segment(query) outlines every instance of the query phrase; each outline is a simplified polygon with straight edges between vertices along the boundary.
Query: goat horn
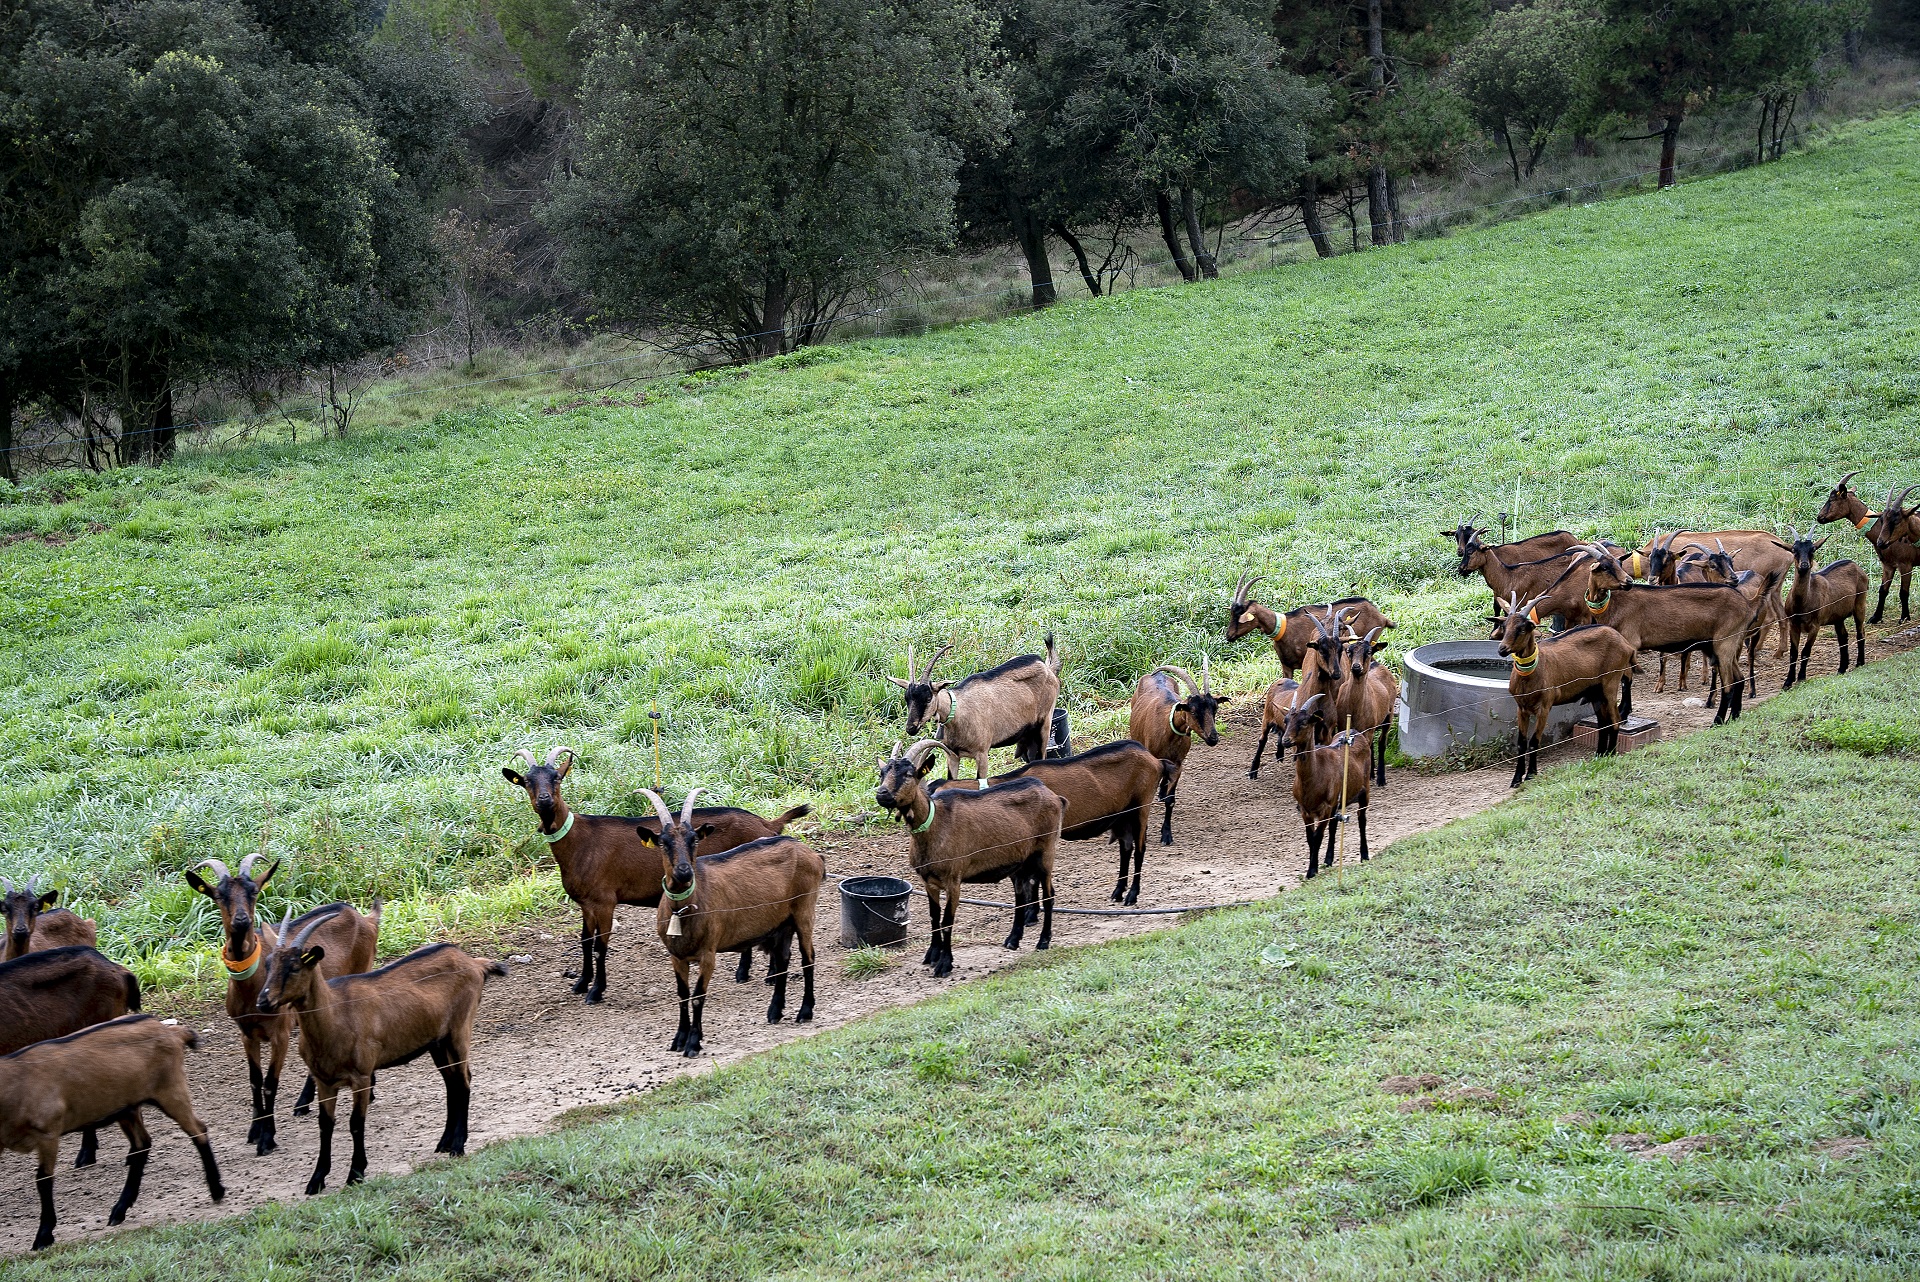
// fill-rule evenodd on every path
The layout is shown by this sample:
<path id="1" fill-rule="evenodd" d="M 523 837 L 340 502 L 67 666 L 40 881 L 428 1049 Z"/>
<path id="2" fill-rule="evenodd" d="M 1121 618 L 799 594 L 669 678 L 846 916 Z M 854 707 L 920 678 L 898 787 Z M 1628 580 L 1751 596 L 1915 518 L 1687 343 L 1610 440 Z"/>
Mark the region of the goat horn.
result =
<path id="1" fill-rule="evenodd" d="M 680 816 L 680 824 L 685 825 L 690 825 L 696 799 L 704 789 L 700 788 L 694 788 L 689 792 L 684 800 Z"/>
<path id="2" fill-rule="evenodd" d="M 907 648 L 906 662 L 907 678 L 909 683 L 915 682 L 917 674 L 914 643 L 909 642 Z"/>
<path id="3" fill-rule="evenodd" d="M 343 913 L 345 909 L 336 909 L 322 915 L 307 923 L 291 945 L 292 949 L 297 953 L 304 949 L 309 939 L 318 928 Z"/>
<path id="4" fill-rule="evenodd" d="M 515 750 L 513 759 L 524 761 L 528 769 L 536 768 L 539 764 L 532 752 L 524 748 Z"/>
<path id="5" fill-rule="evenodd" d="M 1889 504 L 1889 508 L 1898 508 L 1904 505 L 1906 498 L 1913 493 L 1914 489 L 1920 489 L 1920 482 L 1907 487 L 1900 495 L 1898 499 Z"/>
<path id="6" fill-rule="evenodd" d="M 25 891 L 30 896 L 38 895 L 38 878 L 39 874 L 35 873 L 30 875 L 26 884 Z"/>
<path id="7" fill-rule="evenodd" d="M 652 790 L 643 788 L 641 792 L 651 803 L 662 826 L 662 836 L 674 824 L 671 812 L 662 798 Z"/>
<path id="8" fill-rule="evenodd" d="M 919 679 L 923 683 L 930 683 L 933 670 L 942 657 L 952 650 L 953 645 L 949 643 L 941 647 L 929 661 L 924 672 Z"/>
<path id="9" fill-rule="evenodd" d="M 282 921 L 274 935 L 278 945 L 286 945 L 292 919 L 292 911 L 290 906 L 285 912 Z"/>
<path id="10" fill-rule="evenodd" d="M 259 857 L 259 853 L 251 853 L 242 858 L 237 875 L 244 879 L 250 877 L 251 867 Z"/>
<path id="11" fill-rule="evenodd" d="M 1201 686 L 1194 679 L 1189 671 L 1181 667 L 1168 664 L 1158 665 L 1154 670 L 1155 673 L 1165 673 L 1172 677 L 1178 682 L 1185 685 L 1190 695 L 1197 695 L 1201 693 Z"/>
<path id="12" fill-rule="evenodd" d="M 922 739 L 909 746 L 903 755 L 913 764 L 916 770 L 920 768 L 927 754 L 931 751 L 937 749 L 947 751 L 946 745 L 937 739 Z"/>
<path id="13" fill-rule="evenodd" d="M 1801 538 L 1796 525 L 1790 522 L 1789 527 L 1792 541 L 1798 543 Z"/>
<path id="14" fill-rule="evenodd" d="M 889 755 L 889 759 L 894 759 L 901 756 L 901 750 L 904 740 L 896 740 Z"/>
<path id="15" fill-rule="evenodd" d="M 1844 490 L 1852 478 L 1858 475 L 1860 470 L 1856 469 L 1845 474 L 1834 487 L 1837 490 Z"/>
<path id="16" fill-rule="evenodd" d="M 1210 664 L 1208 656 L 1203 652 L 1202 659 L 1203 665 L 1201 691 L 1202 695 L 1210 695 Z"/>
<path id="17" fill-rule="evenodd" d="M 558 768 L 558 758 L 562 752 L 568 754 L 569 762 L 578 755 L 575 749 L 569 746 L 561 745 L 550 749 L 545 762 L 546 766 L 550 768 Z"/>
<path id="18" fill-rule="evenodd" d="M 214 858 L 208 858 L 201 861 L 196 867 L 211 867 L 220 879 L 228 879 L 232 877 L 227 867 L 221 860 Z"/>

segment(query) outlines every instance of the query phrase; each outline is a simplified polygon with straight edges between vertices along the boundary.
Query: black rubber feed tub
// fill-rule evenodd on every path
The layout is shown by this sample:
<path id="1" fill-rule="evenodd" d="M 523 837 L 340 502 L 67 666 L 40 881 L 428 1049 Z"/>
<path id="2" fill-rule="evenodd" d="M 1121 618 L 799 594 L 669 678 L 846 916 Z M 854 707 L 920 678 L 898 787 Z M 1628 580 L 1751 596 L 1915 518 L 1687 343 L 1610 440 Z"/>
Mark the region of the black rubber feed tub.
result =
<path id="1" fill-rule="evenodd" d="M 912 888 L 906 880 L 888 876 L 870 876 L 847 879 L 840 884 L 841 906 L 840 944 L 847 948 L 898 943 L 906 939 L 908 932 L 909 904 Z"/>

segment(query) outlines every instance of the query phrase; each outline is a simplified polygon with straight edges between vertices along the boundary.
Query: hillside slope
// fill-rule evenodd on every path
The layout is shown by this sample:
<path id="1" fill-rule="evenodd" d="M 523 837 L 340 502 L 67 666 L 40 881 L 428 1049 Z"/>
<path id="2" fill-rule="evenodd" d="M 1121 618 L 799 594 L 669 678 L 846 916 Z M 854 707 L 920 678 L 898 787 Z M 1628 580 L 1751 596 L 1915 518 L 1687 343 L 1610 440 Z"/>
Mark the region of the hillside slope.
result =
<path id="1" fill-rule="evenodd" d="M 0 504 L 0 644 L 17 657 L 0 678 L 0 874 L 50 869 L 149 978 L 181 983 L 204 962 L 210 915 L 177 881 L 182 866 L 266 845 L 290 857 L 278 888 L 300 900 L 387 895 L 392 946 L 466 916 L 522 912 L 556 901 L 524 806 L 496 769 L 513 746 L 571 742 L 586 752 L 570 786 L 583 809 L 626 807 L 653 776 L 652 707 L 662 712 L 664 781 L 754 806 L 809 797 L 841 816 L 860 806 L 871 754 L 896 734 L 890 687 L 906 643 L 956 642 L 953 673 L 1058 631 L 1068 652 L 1067 699 L 1086 726 L 1113 727 L 1102 707 L 1154 662 L 1216 652 L 1226 589 L 1250 565 L 1286 600 L 1360 587 L 1389 603 L 1403 644 L 1472 627 L 1483 593 L 1455 578 L 1437 530 L 1477 510 L 1632 538 L 1663 524 L 1808 520 L 1812 480 L 1864 466 L 1863 484 L 1913 481 L 1920 328 L 1920 119 L 1883 120 L 1792 161 L 1636 199 L 1560 210 L 1486 231 L 1191 288 L 1135 292 L 1013 321 L 793 357 L 651 390 L 644 406 L 451 415 L 418 432 L 195 459 L 159 472 L 54 476 Z M 1249 684 L 1267 670 L 1249 642 L 1227 678 Z"/>

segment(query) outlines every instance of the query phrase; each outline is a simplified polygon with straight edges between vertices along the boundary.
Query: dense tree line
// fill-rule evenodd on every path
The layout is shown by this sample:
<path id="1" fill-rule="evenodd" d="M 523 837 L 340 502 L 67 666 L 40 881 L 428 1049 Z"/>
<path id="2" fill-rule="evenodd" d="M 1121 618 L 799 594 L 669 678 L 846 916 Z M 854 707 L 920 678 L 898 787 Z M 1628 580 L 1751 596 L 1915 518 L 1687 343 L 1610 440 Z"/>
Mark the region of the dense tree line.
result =
<path id="1" fill-rule="evenodd" d="M 1405 239 L 1404 185 L 1491 136 L 1520 182 L 1559 136 L 1657 139 L 1659 183 L 1673 182 L 1684 123 L 1703 110 L 1753 104 L 1755 160 L 1777 156 L 1795 107 L 1872 20 L 1896 28 L 1908 0 L 1884 0 L 1876 17 L 1858 0 L 1540 0 L 1495 8 L 1481 0 L 857 0 L 387 0 L 177 0 L 0 0 L 0 450 L 22 405 L 114 419 L 114 462 L 165 458 L 172 449 L 176 389 L 202 379 L 336 364 L 395 346 L 428 308 L 451 309 L 472 353 L 490 292 L 511 280 L 541 306 L 655 335 L 716 344 L 744 360 L 815 342 L 893 266 L 958 244 L 1014 244 L 1025 260 L 1035 307 L 1057 299 L 1056 251 L 1091 294 L 1108 289 L 1137 238 L 1157 239 L 1184 280 L 1213 277 L 1222 227 L 1261 212 L 1294 218 L 1321 255 L 1335 253 L 1326 211 L 1343 209 L 1373 245 Z"/>

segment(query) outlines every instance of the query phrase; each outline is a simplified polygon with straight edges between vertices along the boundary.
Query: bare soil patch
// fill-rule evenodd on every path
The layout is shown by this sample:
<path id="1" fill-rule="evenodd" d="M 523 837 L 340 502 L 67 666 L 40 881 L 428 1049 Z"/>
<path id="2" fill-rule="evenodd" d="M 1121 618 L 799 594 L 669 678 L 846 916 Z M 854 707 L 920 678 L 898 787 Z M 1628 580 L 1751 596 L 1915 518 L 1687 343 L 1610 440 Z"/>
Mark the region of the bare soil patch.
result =
<path id="1" fill-rule="evenodd" d="M 670 969 L 653 931 L 651 910 L 622 909 L 610 959 L 606 1001 L 585 1007 L 562 974 L 577 958 L 578 916 L 563 916 L 481 951 L 530 958 L 488 985 L 476 1028 L 471 1146 L 547 1130 L 573 1108 L 608 1103 L 885 1008 L 914 1002 L 1030 958 L 1034 931 L 1018 954 L 999 946 L 1011 923 L 1005 909 L 962 907 L 956 922 L 954 974 L 938 981 L 917 963 L 925 942 L 925 900 L 913 900 L 914 933 L 891 970 L 862 981 L 841 971 L 837 895 L 829 892 L 819 905 L 816 1019 L 806 1026 L 789 1022 L 799 994 L 790 990 L 788 1023 L 764 1023 L 769 991 L 759 980 L 736 987 L 727 966 L 715 982 L 706 1014 L 706 1049 L 693 1061 L 665 1050 L 677 1020 Z M 1176 805 L 1173 846 L 1150 845 L 1140 908 L 1223 903 L 1270 897 L 1301 884 L 1306 847 L 1290 796 L 1292 766 L 1264 764 L 1258 782 L 1245 776 L 1257 730 L 1240 704 L 1216 748 L 1196 746 Z M 229 1194 L 221 1206 L 210 1205 L 192 1147 L 165 1118 L 149 1118 L 155 1152 L 129 1226 L 207 1218 L 301 1197 L 319 1145 L 314 1119 L 287 1116 L 304 1071 L 292 1055 L 280 1097 L 279 1151 L 261 1159 L 245 1141 L 249 1111 L 247 1075 L 238 1035 L 216 1006 L 189 1016 L 204 1038 L 188 1064 L 197 1109 L 209 1126 Z M 1425 777 L 1397 768 L 1372 803 L 1368 835 L 1376 859 L 1396 840 L 1486 809 L 1509 794 L 1510 762 L 1469 772 Z M 443 1087 L 430 1063 L 423 1061 L 382 1072 L 367 1131 L 371 1175 L 405 1172 L 432 1159 L 444 1118 Z M 85 1171 L 60 1170 L 56 1182 L 60 1242 L 101 1233 L 124 1176 L 124 1140 L 112 1129 L 102 1133 L 101 1162 Z M 1063 844 L 1056 888 L 1060 906 L 1106 908 L 1118 868 L 1113 846 L 1089 842 Z M 897 828 L 856 835 L 822 834 L 815 841 L 833 874 L 906 873 L 904 837 Z M 13 1155 L 0 1164 L 0 1254 L 26 1250 L 38 1217 L 31 1158 Z M 1636 713 L 1660 719 L 1670 740 L 1708 726 L 1713 713 L 1684 703 L 1704 690 L 1653 694 L 1653 664 L 1642 658 L 1648 673 L 1636 683 Z M 1054 947 L 1071 947 L 1178 925 L 1185 916 L 1094 917 L 1056 916 Z M 1893 627 L 1869 641 L 1870 660 L 1912 647 L 1918 630 Z M 1761 661 L 1760 700 L 1777 693 L 1784 669 L 1769 652 Z M 349 1151 L 344 1113 L 338 1126 L 332 1194 L 342 1186 Z M 1812 674 L 1833 672 L 1835 653 L 1830 634 L 1815 647 Z M 1440 1082 L 1387 1079 L 1382 1089 L 1417 1095 Z M 1543 767 L 1579 755 L 1568 743 L 1541 754 Z M 1343 876 L 1358 875 L 1356 836 L 1350 832 Z M 1005 899 L 1002 888 L 978 888 L 976 897 Z M 70 1164 L 77 1137 L 62 1148 Z"/>

